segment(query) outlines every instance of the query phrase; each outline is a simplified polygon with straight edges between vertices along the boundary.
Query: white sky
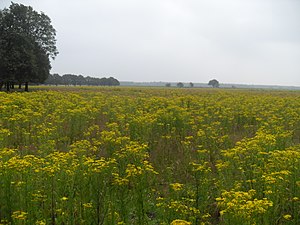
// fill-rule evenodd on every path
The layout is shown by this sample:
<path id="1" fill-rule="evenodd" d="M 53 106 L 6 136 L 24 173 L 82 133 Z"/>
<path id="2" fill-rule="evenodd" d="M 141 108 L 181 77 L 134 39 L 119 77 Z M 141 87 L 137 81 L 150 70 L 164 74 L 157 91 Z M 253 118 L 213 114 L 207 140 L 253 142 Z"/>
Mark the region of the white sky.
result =
<path id="1" fill-rule="evenodd" d="M 70 73 L 97 77 L 112 76 L 122 81 L 153 81 L 194 82 L 207 83 L 210 79 L 215 78 L 224 83 L 263 84 L 292 85 L 300 86 L 300 0 L 15 0 L 14 2 L 32 6 L 37 11 L 42 11 L 52 19 L 52 23 L 57 31 L 57 46 L 60 53 L 52 64 L 52 72 L 61 74 Z M 0 8 L 8 7 L 11 0 L 0 0 Z"/>

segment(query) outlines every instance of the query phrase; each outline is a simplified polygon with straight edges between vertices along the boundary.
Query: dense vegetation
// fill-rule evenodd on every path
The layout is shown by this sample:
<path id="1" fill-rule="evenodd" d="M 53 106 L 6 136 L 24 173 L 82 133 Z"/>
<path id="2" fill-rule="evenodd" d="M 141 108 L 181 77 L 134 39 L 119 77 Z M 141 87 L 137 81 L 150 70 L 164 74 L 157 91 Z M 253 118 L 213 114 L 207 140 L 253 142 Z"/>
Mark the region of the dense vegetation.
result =
<path id="1" fill-rule="evenodd" d="M 28 91 L 28 82 L 40 83 L 46 80 L 49 74 L 51 67 L 50 62 L 50 58 L 54 59 L 58 52 L 56 46 L 56 32 L 52 25 L 49 17 L 43 13 L 39 13 L 33 10 L 33 8 L 29 6 L 25 6 L 21 4 L 11 3 L 10 8 L 0 9 L 0 89 L 5 85 L 7 91 L 16 84 L 20 86 L 25 83 L 25 90 Z"/>
<path id="2" fill-rule="evenodd" d="M 300 218 L 300 92 L 270 91 L 250 91 L 211 89 L 107 88 L 66 88 L 56 91 L 39 91 L 28 93 L 0 93 L 1 104 L 0 109 L 0 224 L 195 224 L 299 224 Z"/>
<path id="3" fill-rule="evenodd" d="M 44 84 L 49 85 L 57 85 L 55 86 L 62 85 L 71 85 L 75 86 L 77 85 L 82 86 L 80 85 L 97 86 L 119 86 L 120 82 L 116 79 L 112 77 L 107 78 L 103 77 L 104 78 L 99 78 L 87 76 L 85 77 L 81 75 L 69 74 L 65 74 L 61 76 L 58 74 L 50 74 L 48 78 L 45 80 Z"/>

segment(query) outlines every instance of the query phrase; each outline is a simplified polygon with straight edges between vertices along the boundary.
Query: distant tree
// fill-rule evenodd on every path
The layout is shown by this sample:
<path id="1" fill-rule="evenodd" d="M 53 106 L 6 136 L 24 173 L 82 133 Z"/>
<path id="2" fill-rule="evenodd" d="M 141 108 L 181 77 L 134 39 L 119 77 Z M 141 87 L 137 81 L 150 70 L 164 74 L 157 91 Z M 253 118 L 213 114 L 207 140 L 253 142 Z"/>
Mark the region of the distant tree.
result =
<path id="1" fill-rule="evenodd" d="M 182 88 L 184 87 L 184 84 L 182 82 L 178 82 L 180 83 L 177 83 L 177 87 Z"/>
<path id="2" fill-rule="evenodd" d="M 0 81 L 3 85 L 5 81 L 8 91 L 11 83 L 25 83 L 25 91 L 28 91 L 28 82 L 40 83 L 46 80 L 49 74 L 51 67 L 49 58 L 50 56 L 53 60 L 58 53 L 55 45 L 56 43 L 55 37 L 56 33 L 55 29 L 52 27 L 50 18 L 43 13 L 39 13 L 33 10 L 33 8 L 29 6 L 25 6 L 21 4 L 11 3 L 10 7 L 0 10 Z"/>
<path id="3" fill-rule="evenodd" d="M 165 87 L 171 87 L 171 83 L 167 83 L 166 82 Z"/>
<path id="4" fill-rule="evenodd" d="M 78 75 L 76 81 L 77 84 L 81 86 L 81 85 L 85 85 L 86 84 L 86 80 L 85 79 L 82 75 Z"/>
<path id="5" fill-rule="evenodd" d="M 69 85 L 70 85 L 71 80 L 69 78 L 67 74 L 63 74 L 65 75 L 62 75 L 62 84 L 66 86 Z"/>
<path id="6" fill-rule="evenodd" d="M 97 86 L 101 85 L 101 82 L 100 81 L 102 78 L 101 79 L 93 77 L 91 79 L 91 83 L 93 86 Z M 106 82 L 106 78 L 104 79 L 105 81 L 103 82 Z"/>
<path id="7" fill-rule="evenodd" d="M 189 85 L 192 89 L 194 86 L 195 85 L 191 82 L 190 81 Z"/>
<path id="8" fill-rule="evenodd" d="M 94 80 L 95 85 L 94 83 L 94 85 L 107 86 L 108 85 L 108 81 L 107 78 L 104 77 L 96 80 Z"/>
<path id="9" fill-rule="evenodd" d="M 53 74 L 54 85 L 55 84 L 57 86 L 63 84 L 63 80 L 61 76 L 60 75 L 56 73 L 57 74 Z"/>
<path id="10" fill-rule="evenodd" d="M 52 74 L 49 74 L 48 78 L 45 80 L 44 84 L 50 85 L 54 85 L 54 79 Z"/>
<path id="11" fill-rule="evenodd" d="M 120 84 L 118 80 L 112 77 L 109 77 L 107 80 L 108 86 L 119 86 Z"/>
<path id="12" fill-rule="evenodd" d="M 92 85 L 92 80 L 93 78 L 89 76 L 87 76 L 86 79 L 85 77 L 86 83 L 88 86 Z"/>
<path id="13" fill-rule="evenodd" d="M 219 81 L 218 81 L 215 79 L 211 80 L 210 80 L 208 84 L 209 85 L 213 87 L 214 88 L 218 88 L 219 86 Z"/>
<path id="14" fill-rule="evenodd" d="M 69 74 L 64 74 L 62 77 L 63 81 L 65 85 L 72 85 L 76 86 L 77 84 L 78 77 L 77 75 Z"/>
<path id="15" fill-rule="evenodd" d="M 120 84 L 118 80 L 112 77 L 107 78 L 103 77 L 104 78 L 96 78 L 97 85 L 104 86 L 119 86 Z"/>

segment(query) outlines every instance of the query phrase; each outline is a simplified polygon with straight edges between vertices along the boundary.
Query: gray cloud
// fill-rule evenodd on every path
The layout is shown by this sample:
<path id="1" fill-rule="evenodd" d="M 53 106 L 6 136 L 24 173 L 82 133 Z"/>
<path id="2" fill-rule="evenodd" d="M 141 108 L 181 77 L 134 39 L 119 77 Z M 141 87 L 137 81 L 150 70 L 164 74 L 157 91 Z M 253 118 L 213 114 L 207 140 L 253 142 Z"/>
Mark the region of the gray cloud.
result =
<path id="1" fill-rule="evenodd" d="M 231 82 L 236 83 L 300 85 L 300 66 L 298 62 L 300 57 L 300 13 L 300 0 L 253 0 L 249 1 L 237 0 L 154 0 L 150 1 L 140 0 L 88 0 L 84 1 L 80 0 L 18 0 L 22 4 L 32 5 L 34 9 L 44 12 L 50 16 L 57 31 L 58 46 L 60 53 L 56 60 L 52 63 L 53 67 L 52 71 L 60 73 L 73 73 L 97 76 L 114 76 L 121 80 L 148 81 L 180 81 L 205 82 L 214 77 L 225 83 Z M 8 6 L 10 1 L 4 0 L 4 6 Z"/>

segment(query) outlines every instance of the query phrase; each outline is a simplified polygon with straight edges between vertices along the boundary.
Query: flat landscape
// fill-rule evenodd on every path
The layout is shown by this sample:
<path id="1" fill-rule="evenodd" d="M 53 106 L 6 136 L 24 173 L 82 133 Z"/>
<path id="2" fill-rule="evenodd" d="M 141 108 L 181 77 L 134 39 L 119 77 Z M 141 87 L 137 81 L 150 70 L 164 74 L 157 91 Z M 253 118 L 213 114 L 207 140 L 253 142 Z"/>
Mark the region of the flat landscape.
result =
<path id="1" fill-rule="evenodd" d="M 299 224 L 300 218 L 300 92 L 296 91 L 204 88 L 164 88 L 128 87 L 40 87 L 32 87 L 31 92 L 0 93 L 0 208 L 0 224 L 129 224 L 166 224 L 193 224 L 252 225 Z"/>

